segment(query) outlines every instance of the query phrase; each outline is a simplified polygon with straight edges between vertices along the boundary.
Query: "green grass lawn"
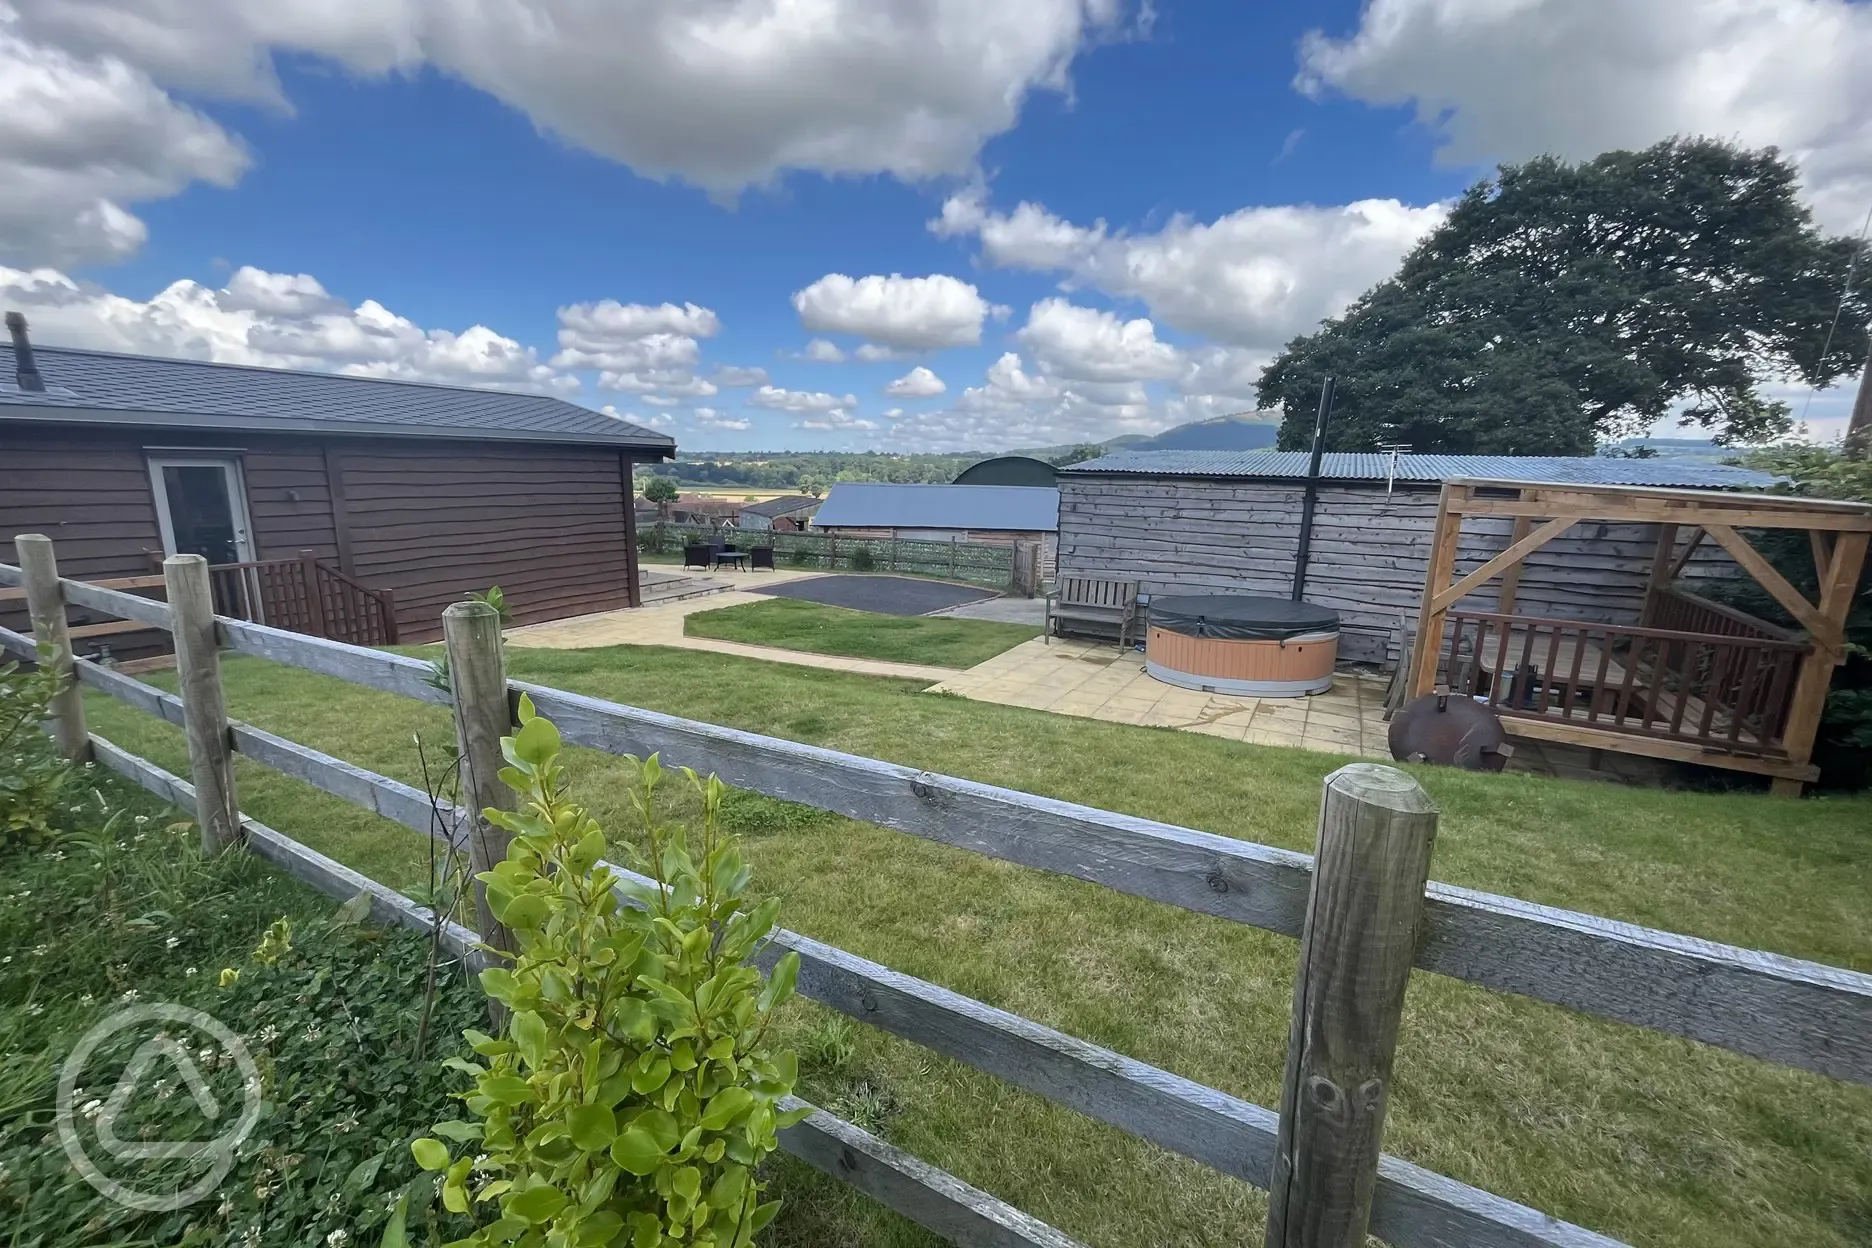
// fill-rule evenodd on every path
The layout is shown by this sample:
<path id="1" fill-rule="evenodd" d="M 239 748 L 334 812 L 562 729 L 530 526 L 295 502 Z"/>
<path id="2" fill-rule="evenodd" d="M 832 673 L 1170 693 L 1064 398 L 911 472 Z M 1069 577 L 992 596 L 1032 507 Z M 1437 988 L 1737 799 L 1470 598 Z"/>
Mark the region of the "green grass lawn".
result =
<path id="1" fill-rule="evenodd" d="M 1872 1091 L 1420 972 L 1411 982 L 1385 1146 L 1406 1159 L 1638 1245 L 1840 1248 L 1872 1242 Z M 784 925 L 1267 1106 L 1278 1100 L 1297 946 L 1294 941 L 750 794 L 735 794 L 730 811 L 764 888 L 785 896 Z M 1609 785 L 1417 768 L 1442 811 L 1434 878 L 1730 942 L 1872 971 L 1872 801 L 1630 790 Z M 514 676 L 670 712 L 1301 850 L 1311 850 L 1321 778 L 1346 759 L 919 694 L 916 685 L 691 652 L 623 647 L 607 650 L 510 652 Z M 915 1047 L 801 1003 L 787 1038 L 801 1049 L 804 1094 L 1100 1248 L 1238 1244 L 1258 1240 L 1266 1202 L 1259 1192 Z M 249 659 L 225 665 L 231 714 L 387 774 L 420 782 L 412 732 L 437 745 L 453 738 L 444 710 Z M 422 878 L 419 837 L 242 760 L 242 809 L 379 878 L 403 886 Z M 772 1232 L 774 1245 L 922 1245 L 932 1241 L 859 1196 L 793 1168 L 784 1172 L 793 1201 Z M 186 768 L 180 732 L 120 705 L 90 699 L 94 729 L 178 772 Z M 573 750 L 577 790 L 599 816 L 622 827 L 619 762 Z"/>
<path id="2" fill-rule="evenodd" d="M 1039 635 L 1039 628 L 1010 623 L 940 617 L 904 617 L 849 609 L 789 598 L 776 599 L 694 613 L 685 620 L 686 635 L 818 653 L 956 668 L 969 668 Z"/>

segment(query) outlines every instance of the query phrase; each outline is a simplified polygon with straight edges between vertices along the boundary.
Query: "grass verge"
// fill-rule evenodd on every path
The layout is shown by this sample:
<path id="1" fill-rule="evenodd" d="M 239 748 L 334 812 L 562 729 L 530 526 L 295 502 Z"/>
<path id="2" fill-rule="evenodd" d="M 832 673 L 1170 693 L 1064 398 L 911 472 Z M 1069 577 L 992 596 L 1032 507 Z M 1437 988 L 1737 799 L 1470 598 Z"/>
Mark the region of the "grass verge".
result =
<path id="1" fill-rule="evenodd" d="M 692 613 L 685 620 L 685 635 L 825 654 L 966 669 L 1039 635 L 1039 628 L 1009 623 L 940 617 L 901 617 L 786 598 Z"/>
<path id="2" fill-rule="evenodd" d="M 1420 973 L 1411 984 L 1387 1137 L 1389 1152 L 1638 1245 L 1848 1248 L 1872 1239 L 1872 1091 Z M 1291 1002 L 1294 942 L 753 795 L 736 794 L 730 809 L 763 887 L 785 895 L 784 925 L 1263 1104 L 1276 1100 Z M 1440 880 L 1872 971 L 1872 801 L 1643 791 L 1598 784 L 1418 769 L 1444 814 L 1432 873 Z M 623 647 L 607 650 L 510 652 L 514 676 L 647 707 L 1298 849 L 1310 849 L 1321 777 L 1347 759 L 918 694 L 916 685 L 691 652 Z M 805 1094 L 1099 1247 L 1222 1244 L 1252 1238 L 1265 1206 L 1260 1193 L 904 1043 L 803 1005 L 798 1024 Z M 237 659 L 225 665 L 232 714 L 400 779 L 419 780 L 410 733 L 449 740 L 445 712 L 290 669 Z M 406 885 L 423 876 L 419 838 L 242 761 L 242 808 L 383 880 Z M 924 1244 L 922 1235 L 831 1182 L 793 1171 L 775 1244 Z M 96 729 L 175 771 L 185 768 L 180 733 L 118 705 L 90 702 Z M 580 797 L 615 827 L 622 794 L 615 761 L 579 750 L 572 759 Z"/>
<path id="3" fill-rule="evenodd" d="M 442 1070 L 441 1058 L 463 1051 L 460 1031 L 485 1017 L 479 985 L 445 969 L 426 1029 L 421 1022 L 427 946 L 420 934 L 379 931 L 332 919 L 336 905 L 238 851 L 203 861 L 194 828 L 144 794 L 94 770 L 76 787 L 55 839 L 38 848 L 8 847 L 0 871 L 0 1088 L 0 1215 L 9 1248 L 312 1244 L 375 1245 L 392 1208 L 403 1198 L 415 1243 L 455 1239 L 468 1225 L 434 1206 L 434 1178 L 418 1173 L 407 1144 L 447 1111 L 460 1078 Z M 60 1143 L 56 1120 L 58 1074 L 82 1036 L 123 1009 L 168 1002 L 208 1013 L 236 1034 L 253 1057 L 260 1081 L 260 1114 L 225 1178 L 202 1198 L 174 1211 L 132 1209 L 100 1194 L 75 1171 Z M 162 1026 L 187 1048 L 217 1103 L 218 1117 L 207 1122 L 177 1064 L 160 1059 L 137 1081 L 113 1127 L 120 1139 L 206 1140 L 225 1131 L 243 1102 L 242 1069 L 216 1038 L 185 1023 L 151 1021 L 115 1032 L 83 1062 L 72 1120 L 87 1156 L 113 1179 L 144 1195 L 188 1188 L 207 1168 L 191 1160 L 112 1162 L 95 1135 L 135 1052 Z M 293 944 L 266 966 L 249 956 L 270 924 L 284 918 Z M 223 967 L 239 973 L 223 986 Z"/>

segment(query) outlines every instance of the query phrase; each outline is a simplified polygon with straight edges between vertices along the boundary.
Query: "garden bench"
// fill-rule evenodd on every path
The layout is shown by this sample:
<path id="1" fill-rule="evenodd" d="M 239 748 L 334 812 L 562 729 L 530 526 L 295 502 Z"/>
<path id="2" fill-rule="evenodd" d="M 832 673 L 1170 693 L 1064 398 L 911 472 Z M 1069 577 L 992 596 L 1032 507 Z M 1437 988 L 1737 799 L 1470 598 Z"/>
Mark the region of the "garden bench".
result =
<path id="1" fill-rule="evenodd" d="M 1063 577 L 1045 594 L 1046 610 L 1043 634 L 1049 644 L 1052 636 L 1077 632 L 1083 635 L 1105 636 L 1107 629 L 1116 629 L 1121 650 L 1129 647 L 1133 628 L 1138 616 L 1137 582 L 1108 580 L 1085 577 Z"/>

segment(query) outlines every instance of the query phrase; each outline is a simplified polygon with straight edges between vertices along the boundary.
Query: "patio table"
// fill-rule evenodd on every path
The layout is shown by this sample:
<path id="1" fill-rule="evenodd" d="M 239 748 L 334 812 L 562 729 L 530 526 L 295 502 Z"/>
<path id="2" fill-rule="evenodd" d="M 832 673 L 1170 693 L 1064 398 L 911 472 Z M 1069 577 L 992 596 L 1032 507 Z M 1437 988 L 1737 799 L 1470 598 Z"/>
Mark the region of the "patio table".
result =
<path id="1" fill-rule="evenodd" d="M 745 569 L 748 557 L 746 552 L 731 550 L 716 551 L 714 558 L 714 566 L 718 569 L 725 565 L 739 569 Z"/>

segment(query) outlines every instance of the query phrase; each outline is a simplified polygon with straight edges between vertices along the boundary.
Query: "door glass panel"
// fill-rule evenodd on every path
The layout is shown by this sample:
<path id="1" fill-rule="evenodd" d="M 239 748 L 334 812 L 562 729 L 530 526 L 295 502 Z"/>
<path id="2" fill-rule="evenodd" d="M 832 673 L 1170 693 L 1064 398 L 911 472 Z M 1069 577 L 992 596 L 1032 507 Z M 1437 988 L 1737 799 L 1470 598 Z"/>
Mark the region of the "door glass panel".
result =
<path id="1" fill-rule="evenodd" d="M 162 471 L 176 553 L 202 555 L 211 565 L 240 562 L 228 484 L 228 472 L 220 466 L 190 466 L 164 465 Z"/>

